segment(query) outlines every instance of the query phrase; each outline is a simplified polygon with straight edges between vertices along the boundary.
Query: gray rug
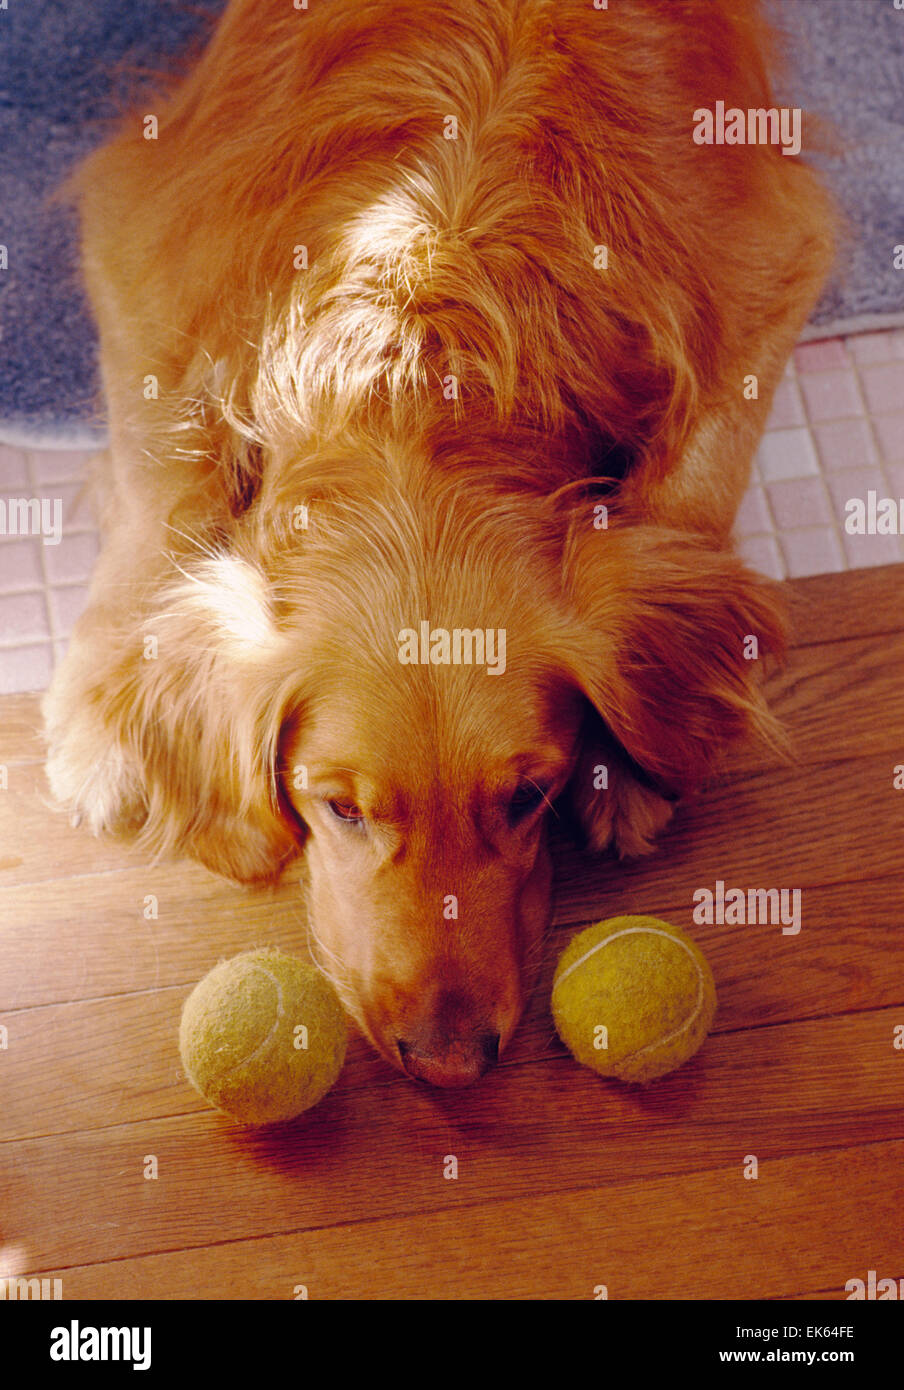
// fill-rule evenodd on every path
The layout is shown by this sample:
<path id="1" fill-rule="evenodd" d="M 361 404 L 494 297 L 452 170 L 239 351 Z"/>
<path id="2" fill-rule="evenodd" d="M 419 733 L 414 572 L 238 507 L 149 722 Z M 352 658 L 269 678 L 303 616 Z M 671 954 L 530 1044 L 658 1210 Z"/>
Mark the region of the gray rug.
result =
<path id="1" fill-rule="evenodd" d="M 90 446 L 104 438 L 104 421 L 97 409 L 98 384 L 95 334 L 78 280 L 74 218 L 45 199 L 76 161 L 100 140 L 129 85 L 188 61 L 226 0 L 13 0 L 0 18 L 0 241 L 8 247 L 9 268 L 0 272 L 0 330 L 4 362 L 0 378 L 0 441 L 40 447 Z M 838 155 L 820 160 L 850 220 L 851 238 L 841 266 L 842 277 L 829 287 L 806 334 L 818 336 L 904 322 L 904 272 L 892 269 L 893 246 L 904 243 L 904 16 L 889 0 L 768 0 L 772 13 L 788 34 L 792 74 L 780 102 L 813 110 L 832 121 L 843 142 Z"/>
<path id="2" fill-rule="evenodd" d="M 831 125 L 839 149 L 830 157 L 815 155 L 812 162 L 823 169 L 848 221 L 848 244 L 842 251 L 836 279 L 828 288 L 804 337 L 823 337 L 904 323 L 904 270 L 894 270 L 894 247 L 904 244 L 904 11 L 894 9 L 893 0 L 768 0 L 769 15 L 785 35 L 790 72 L 786 91 L 779 96 L 783 104 L 800 105 Z"/>
<path id="3" fill-rule="evenodd" d="M 4 363 L 0 375 L 0 442 L 43 448 L 89 446 L 104 439 L 104 421 L 96 408 L 99 388 L 95 332 L 77 272 L 76 220 L 71 211 L 45 202 L 73 166 L 103 139 L 128 93 L 139 82 L 153 83 L 154 71 L 169 71 L 200 44 L 226 0 L 15 0 L 0 14 L 0 242 L 8 247 L 8 270 L 0 272 L 0 339 Z"/>

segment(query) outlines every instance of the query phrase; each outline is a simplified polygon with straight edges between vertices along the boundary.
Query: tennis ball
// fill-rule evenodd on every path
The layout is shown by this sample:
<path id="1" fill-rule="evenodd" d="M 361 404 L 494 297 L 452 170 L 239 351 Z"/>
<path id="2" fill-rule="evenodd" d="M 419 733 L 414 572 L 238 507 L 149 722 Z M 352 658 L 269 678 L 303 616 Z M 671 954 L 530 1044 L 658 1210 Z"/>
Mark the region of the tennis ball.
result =
<path id="1" fill-rule="evenodd" d="M 699 1049 L 712 1025 L 716 1008 L 716 993 L 710 967 L 696 944 L 680 930 L 663 921 L 648 916 L 622 916 L 597 923 L 573 938 L 559 959 L 553 982 L 552 1011 L 559 1036 L 578 1061 L 599 1073 L 634 1082 L 648 1082 L 682 1065 Z"/>
<path id="2" fill-rule="evenodd" d="M 291 1119 L 317 1103 L 333 1085 L 342 1069 L 347 1045 L 347 1017 L 329 982 L 314 966 L 281 951 L 265 948 L 243 953 L 218 965 L 196 986 L 184 1004 L 180 1027 L 180 1052 L 187 1077 L 204 1098 L 242 1123 L 260 1125 Z"/>

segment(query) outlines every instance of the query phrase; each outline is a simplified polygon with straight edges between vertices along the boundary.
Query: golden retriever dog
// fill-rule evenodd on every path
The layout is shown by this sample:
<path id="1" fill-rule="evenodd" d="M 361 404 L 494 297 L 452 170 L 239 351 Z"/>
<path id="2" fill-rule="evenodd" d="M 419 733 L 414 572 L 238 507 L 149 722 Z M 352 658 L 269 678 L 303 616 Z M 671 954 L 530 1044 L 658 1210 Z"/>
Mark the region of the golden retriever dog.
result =
<path id="1" fill-rule="evenodd" d="M 832 211 L 814 173 L 772 136 L 769 36 L 755 7 L 737 0 L 349 0 L 233 0 L 197 65 L 126 119 L 73 176 L 82 221 L 84 273 L 98 323 L 110 445 L 101 469 L 104 541 L 85 613 L 45 700 L 49 780 L 57 801 L 93 829 L 135 834 L 149 851 L 187 853 L 235 881 L 268 881 L 303 852 L 312 949 L 354 1018 L 386 1060 L 441 1087 L 472 1083 L 508 1044 L 531 987 L 550 910 L 550 809 L 580 826 L 588 847 L 630 856 L 647 852 L 678 799 L 698 787 L 737 738 L 778 736 L 759 687 L 764 656 L 782 650 L 783 624 L 774 591 L 732 554 L 731 527 L 776 383 L 833 261 Z M 762 117 L 758 141 L 699 137 L 716 106 Z"/>

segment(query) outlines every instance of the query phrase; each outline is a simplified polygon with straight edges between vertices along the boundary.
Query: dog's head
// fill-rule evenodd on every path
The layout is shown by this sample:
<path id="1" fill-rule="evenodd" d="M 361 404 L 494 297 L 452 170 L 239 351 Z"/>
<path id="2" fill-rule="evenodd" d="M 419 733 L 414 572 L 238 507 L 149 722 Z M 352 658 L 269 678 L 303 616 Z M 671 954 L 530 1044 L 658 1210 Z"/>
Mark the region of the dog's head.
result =
<path id="1" fill-rule="evenodd" d="M 510 1039 L 531 986 L 550 909 L 550 867 L 545 837 L 550 817 L 567 804 L 593 847 L 641 854 L 668 817 L 674 799 L 698 785 L 722 749 L 739 735 L 774 732 L 756 687 L 760 658 L 782 642 L 769 587 L 708 541 L 633 523 L 598 529 L 593 505 L 558 512 L 540 497 L 450 477 L 387 466 L 363 470 L 348 459 L 302 489 L 286 470 L 262 490 L 225 551 L 197 562 L 160 610 L 161 654 L 140 736 L 154 824 L 214 869 L 238 879 L 267 878 L 304 846 L 312 949 L 354 1017 L 386 1059 L 441 1086 L 476 1078 Z"/>

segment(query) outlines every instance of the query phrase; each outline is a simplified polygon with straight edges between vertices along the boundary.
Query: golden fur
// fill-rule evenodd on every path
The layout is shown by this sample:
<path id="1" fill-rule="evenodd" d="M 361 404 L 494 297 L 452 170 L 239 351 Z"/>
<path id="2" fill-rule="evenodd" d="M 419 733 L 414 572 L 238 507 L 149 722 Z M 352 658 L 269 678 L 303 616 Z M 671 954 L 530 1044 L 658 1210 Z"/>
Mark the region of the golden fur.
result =
<path id="1" fill-rule="evenodd" d="M 187 852 L 237 880 L 271 879 L 304 847 L 314 950 L 368 1036 L 391 1062 L 440 1085 L 473 1081 L 513 1034 L 549 914 L 548 805 L 568 807 L 594 848 L 644 853 L 680 795 L 697 786 L 738 736 L 778 737 L 743 642 L 756 635 L 761 655 L 782 650 L 782 623 L 774 592 L 731 554 L 729 534 L 775 385 L 832 261 L 831 209 L 813 173 L 772 146 L 702 148 L 691 141 L 692 112 L 719 99 L 743 108 L 771 105 L 767 35 L 754 6 L 737 0 L 626 0 L 600 12 L 583 0 L 448 0 L 427 23 L 420 0 L 313 0 L 305 13 L 280 0 L 234 0 L 193 72 L 134 115 L 76 174 L 87 282 L 99 325 L 111 444 L 102 469 L 105 539 L 86 612 L 44 704 L 55 795 L 93 828 L 134 832 L 155 852 Z M 507 668 L 399 664 L 398 633 L 426 619 L 436 628 L 505 629 Z M 144 113 L 159 117 L 158 139 L 143 138 Z M 758 400 L 744 399 L 747 375 L 758 376 Z"/>

